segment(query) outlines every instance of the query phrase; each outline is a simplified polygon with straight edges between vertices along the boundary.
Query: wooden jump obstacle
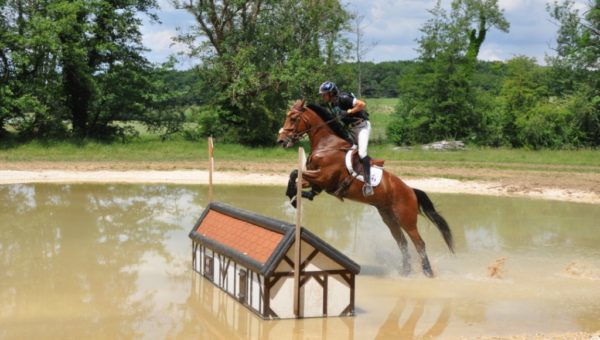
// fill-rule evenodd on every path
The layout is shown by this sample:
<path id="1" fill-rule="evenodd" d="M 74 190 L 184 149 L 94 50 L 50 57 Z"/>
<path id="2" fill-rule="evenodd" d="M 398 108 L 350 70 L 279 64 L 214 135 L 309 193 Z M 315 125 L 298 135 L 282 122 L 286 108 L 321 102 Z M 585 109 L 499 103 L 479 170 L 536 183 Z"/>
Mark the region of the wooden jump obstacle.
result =
<path id="1" fill-rule="evenodd" d="M 188 235 L 192 240 L 192 269 L 264 319 L 297 318 L 354 315 L 355 277 L 360 271 L 360 266 L 305 228 L 301 227 L 300 198 L 297 203 L 296 225 L 233 207 L 221 202 L 212 202 L 213 142 L 209 139 L 209 203 Z M 304 150 L 299 148 L 299 173 L 304 163 Z"/>
<path id="2" fill-rule="evenodd" d="M 189 235 L 193 242 L 192 268 L 198 273 L 264 319 L 307 317 L 344 316 L 354 315 L 355 277 L 360 271 L 360 266 L 306 229 L 302 227 L 300 240 L 301 256 L 299 279 L 299 316 L 295 314 L 293 301 L 294 291 L 294 264 L 295 226 L 291 224 L 230 206 L 219 202 L 212 202 L 204 211 Z"/>

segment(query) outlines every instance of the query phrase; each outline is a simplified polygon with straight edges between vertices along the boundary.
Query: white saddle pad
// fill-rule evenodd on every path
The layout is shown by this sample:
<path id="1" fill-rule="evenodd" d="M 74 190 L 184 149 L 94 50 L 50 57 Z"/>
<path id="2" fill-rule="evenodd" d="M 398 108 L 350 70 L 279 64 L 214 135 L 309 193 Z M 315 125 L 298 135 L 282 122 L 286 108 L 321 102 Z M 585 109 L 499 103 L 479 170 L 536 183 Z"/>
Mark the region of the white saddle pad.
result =
<path id="1" fill-rule="evenodd" d="M 345 158 L 346 168 L 351 175 L 364 183 L 364 178 L 362 174 L 358 174 L 352 167 L 352 156 L 353 148 L 347 152 Z M 380 184 L 382 178 L 383 170 L 382 168 L 375 166 L 371 166 L 370 173 L 371 180 L 371 184 L 374 188 Z"/>

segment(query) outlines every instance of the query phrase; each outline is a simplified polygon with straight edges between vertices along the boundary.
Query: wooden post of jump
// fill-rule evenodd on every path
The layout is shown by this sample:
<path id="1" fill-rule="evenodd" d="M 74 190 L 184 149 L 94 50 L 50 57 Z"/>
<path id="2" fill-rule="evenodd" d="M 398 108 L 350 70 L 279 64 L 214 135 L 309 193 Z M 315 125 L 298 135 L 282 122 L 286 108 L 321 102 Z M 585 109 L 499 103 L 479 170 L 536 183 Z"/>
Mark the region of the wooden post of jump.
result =
<path id="1" fill-rule="evenodd" d="M 294 273 L 294 311 L 296 318 L 300 318 L 300 288 L 301 246 L 301 217 L 302 187 L 302 174 L 305 155 L 303 147 L 299 147 L 298 152 L 298 174 L 297 181 L 296 204 L 296 214 L 295 237 Z"/>
<path id="2" fill-rule="evenodd" d="M 208 137 L 208 143 L 209 165 L 209 169 L 208 190 L 208 202 L 212 202 L 213 192 L 213 187 L 212 183 L 213 177 L 214 163 L 213 152 L 214 148 L 213 141 L 212 137 Z"/>

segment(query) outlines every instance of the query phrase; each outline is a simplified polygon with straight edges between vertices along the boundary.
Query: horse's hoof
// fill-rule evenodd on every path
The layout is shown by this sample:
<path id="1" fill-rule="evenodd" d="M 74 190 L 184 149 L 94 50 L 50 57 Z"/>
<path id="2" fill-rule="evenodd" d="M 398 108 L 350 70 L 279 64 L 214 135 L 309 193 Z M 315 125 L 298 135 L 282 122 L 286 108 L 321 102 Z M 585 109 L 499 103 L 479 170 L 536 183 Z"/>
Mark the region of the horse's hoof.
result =
<path id="1" fill-rule="evenodd" d="M 292 197 L 290 202 L 293 207 L 296 208 L 297 202 L 296 203 L 297 196 L 294 196 L 293 199 Z"/>
<path id="2" fill-rule="evenodd" d="M 432 270 L 430 269 L 432 268 L 426 269 L 424 267 L 423 273 L 429 278 L 434 278 L 435 276 Z"/>

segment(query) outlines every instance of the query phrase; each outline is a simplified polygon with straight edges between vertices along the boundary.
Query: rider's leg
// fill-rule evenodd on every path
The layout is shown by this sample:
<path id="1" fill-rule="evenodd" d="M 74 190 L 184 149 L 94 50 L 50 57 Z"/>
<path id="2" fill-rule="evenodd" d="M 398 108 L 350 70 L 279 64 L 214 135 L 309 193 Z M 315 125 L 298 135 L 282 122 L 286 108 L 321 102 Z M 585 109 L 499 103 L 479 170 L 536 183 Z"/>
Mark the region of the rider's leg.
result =
<path id="1" fill-rule="evenodd" d="M 370 170 L 370 160 L 371 160 L 369 156 L 365 156 L 367 157 L 361 158 L 361 160 L 364 170 L 364 177 L 365 183 L 363 187 L 363 193 L 364 197 L 373 195 L 373 191 L 371 183 Z"/>
<path id="2" fill-rule="evenodd" d="M 371 183 L 370 174 L 370 158 L 368 155 L 367 151 L 370 133 L 370 123 L 367 119 L 363 123 L 356 127 L 357 131 L 356 131 L 358 146 L 358 154 L 363 166 L 365 173 L 365 184 L 363 188 L 363 196 L 369 196 L 373 195 L 373 191 Z"/>

